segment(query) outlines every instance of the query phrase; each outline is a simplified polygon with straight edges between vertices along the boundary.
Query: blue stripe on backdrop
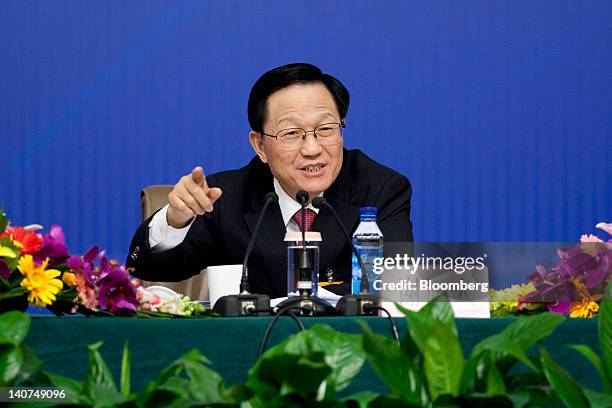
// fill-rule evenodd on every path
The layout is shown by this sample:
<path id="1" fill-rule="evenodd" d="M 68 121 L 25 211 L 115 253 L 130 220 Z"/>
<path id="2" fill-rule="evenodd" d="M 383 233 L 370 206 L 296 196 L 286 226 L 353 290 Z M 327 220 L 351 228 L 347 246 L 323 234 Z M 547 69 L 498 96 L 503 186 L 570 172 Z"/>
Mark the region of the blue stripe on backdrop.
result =
<path id="1" fill-rule="evenodd" d="M 268 68 L 294 61 L 310 61 L 342 79 L 352 92 L 346 142 L 408 176 L 414 186 L 413 217 L 418 241 L 563 241 L 577 239 L 582 232 L 592 231 L 595 221 L 612 220 L 612 52 L 612 3 L 607 1 L 406 1 L 216 2 L 192 1 L 75 1 L 4 1 L 0 7 L 0 133 L 2 140 L 0 200 L 15 223 L 62 224 L 73 252 L 82 252 L 97 242 L 112 256 L 123 260 L 138 219 L 138 191 L 148 184 L 171 183 L 200 163 L 208 173 L 240 166 L 253 156 L 247 141 L 246 99 L 253 81 Z"/>

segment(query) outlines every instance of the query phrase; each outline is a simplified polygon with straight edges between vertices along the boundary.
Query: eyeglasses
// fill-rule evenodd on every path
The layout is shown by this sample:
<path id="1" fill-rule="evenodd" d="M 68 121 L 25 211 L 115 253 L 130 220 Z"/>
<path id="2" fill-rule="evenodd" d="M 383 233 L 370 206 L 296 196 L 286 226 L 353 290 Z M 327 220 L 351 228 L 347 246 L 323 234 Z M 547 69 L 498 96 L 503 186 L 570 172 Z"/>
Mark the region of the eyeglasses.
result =
<path id="1" fill-rule="evenodd" d="M 264 132 L 261 133 L 266 136 L 275 138 L 283 150 L 294 150 L 299 148 L 302 142 L 306 137 L 308 133 L 313 133 L 317 141 L 322 145 L 333 145 L 337 143 L 342 139 L 345 126 L 343 122 L 338 123 L 327 123 L 316 126 L 311 132 L 301 128 L 290 128 L 279 131 L 276 135 L 269 134 Z"/>

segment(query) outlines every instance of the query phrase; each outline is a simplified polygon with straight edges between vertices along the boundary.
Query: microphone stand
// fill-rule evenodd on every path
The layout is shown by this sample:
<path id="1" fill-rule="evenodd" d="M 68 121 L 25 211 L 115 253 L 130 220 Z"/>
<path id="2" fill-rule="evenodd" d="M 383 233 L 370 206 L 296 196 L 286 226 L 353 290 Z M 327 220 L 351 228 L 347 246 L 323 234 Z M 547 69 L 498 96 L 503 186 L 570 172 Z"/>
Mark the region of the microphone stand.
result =
<path id="1" fill-rule="evenodd" d="M 338 301 L 336 307 L 338 314 L 348 316 L 371 315 L 376 315 L 378 308 L 378 298 L 375 294 L 369 293 L 369 283 L 368 278 L 361 256 L 355 247 L 348 232 L 342 223 L 336 211 L 326 199 L 322 197 L 315 197 L 312 202 L 313 206 L 320 209 L 324 205 L 330 210 L 341 229 L 351 249 L 352 253 L 356 256 L 361 272 L 362 277 L 360 287 L 360 294 L 356 295 L 352 294 L 344 295 Z"/>
<path id="2" fill-rule="evenodd" d="M 330 304 L 321 299 L 312 296 L 312 288 L 310 286 L 306 288 L 298 288 L 299 296 L 295 297 L 291 297 L 277 305 L 275 312 L 288 308 L 297 310 L 301 316 L 326 315 L 335 315 L 336 311 Z M 305 224 L 306 204 L 309 198 L 308 193 L 302 190 L 296 194 L 296 201 L 300 202 L 301 206 L 301 220 L 302 246 L 300 254 L 298 273 L 298 282 L 308 280 L 312 283 L 313 268 L 312 261 L 307 252 L 305 236 Z"/>
<path id="3" fill-rule="evenodd" d="M 253 248 L 264 216 L 269 206 L 273 203 L 278 202 L 278 194 L 271 192 L 265 196 L 265 202 L 246 250 L 243 264 L 242 275 L 240 285 L 240 295 L 229 295 L 219 298 L 213 307 L 214 311 L 226 317 L 247 316 L 264 316 L 270 314 L 270 296 L 263 294 L 251 294 L 250 291 L 248 277 L 248 261 Z"/>

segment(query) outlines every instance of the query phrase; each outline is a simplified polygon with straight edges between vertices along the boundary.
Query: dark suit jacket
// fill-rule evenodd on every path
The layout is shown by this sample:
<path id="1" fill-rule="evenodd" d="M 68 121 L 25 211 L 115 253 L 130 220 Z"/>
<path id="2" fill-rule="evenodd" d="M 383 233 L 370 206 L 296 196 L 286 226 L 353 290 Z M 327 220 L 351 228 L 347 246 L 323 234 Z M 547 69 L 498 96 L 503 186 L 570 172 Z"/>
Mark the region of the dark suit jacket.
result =
<path id="1" fill-rule="evenodd" d="M 132 240 L 126 266 L 135 268 L 134 275 L 147 280 L 158 281 L 179 281 L 193 276 L 209 265 L 241 264 L 266 194 L 274 190 L 273 178 L 268 166 L 255 157 L 249 164 L 241 169 L 221 172 L 207 177 L 208 186 L 221 188 L 224 194 L 214 205 L 213 213 L 197 216 L 182 244 L 170 250 L 153 254 L 148 243 L 148 219 L 137 230 Z M 324 194 L 328 202 L 335 208 L 347 230 L 352 233 L 359 223 L 359 207 L 374 206 L 378 208 L 378 223 L 386 242 L 407 242 L 413 239 L 410 218 L 411 187 L 407 178 L 392 170 L 375 162 L 359 150 L 345 150 L 342 168 L 337 178 Z M 252 293 L 264 293 L 274 297 L 287 296 L 287 249 L 283 240 L 286 230 L 278 203 L 270 206 L 263 222 L 252 254 L 249 260 L 249 280 Z M 327 286 L 337 293 L 347 293 L 350 287 L 351 271 L 351 249 L 328 208 L 321 208 L 312 229 L 321 232 L 323 241 L 320 252 L 320 273 L 322 280 L 326 280 L 326 271 L 333 270 L 334 281 L 344 280 L 348 284 Z"/>

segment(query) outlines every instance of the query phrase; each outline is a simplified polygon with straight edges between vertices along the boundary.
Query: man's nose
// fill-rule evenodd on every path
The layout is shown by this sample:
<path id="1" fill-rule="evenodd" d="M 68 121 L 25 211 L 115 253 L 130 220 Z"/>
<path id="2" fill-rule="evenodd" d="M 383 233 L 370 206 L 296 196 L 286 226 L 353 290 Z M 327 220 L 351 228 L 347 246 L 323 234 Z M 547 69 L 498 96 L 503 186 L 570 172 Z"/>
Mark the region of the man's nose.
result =
<path id="1" fill-rule="evenodd" d="M 302 140 L 301 151 L 302 155 L 307 156 L 314 156 L 319 154 L 323 150 L 315 135 L 313 131 L 308 131 L 303 141 Z"/>

